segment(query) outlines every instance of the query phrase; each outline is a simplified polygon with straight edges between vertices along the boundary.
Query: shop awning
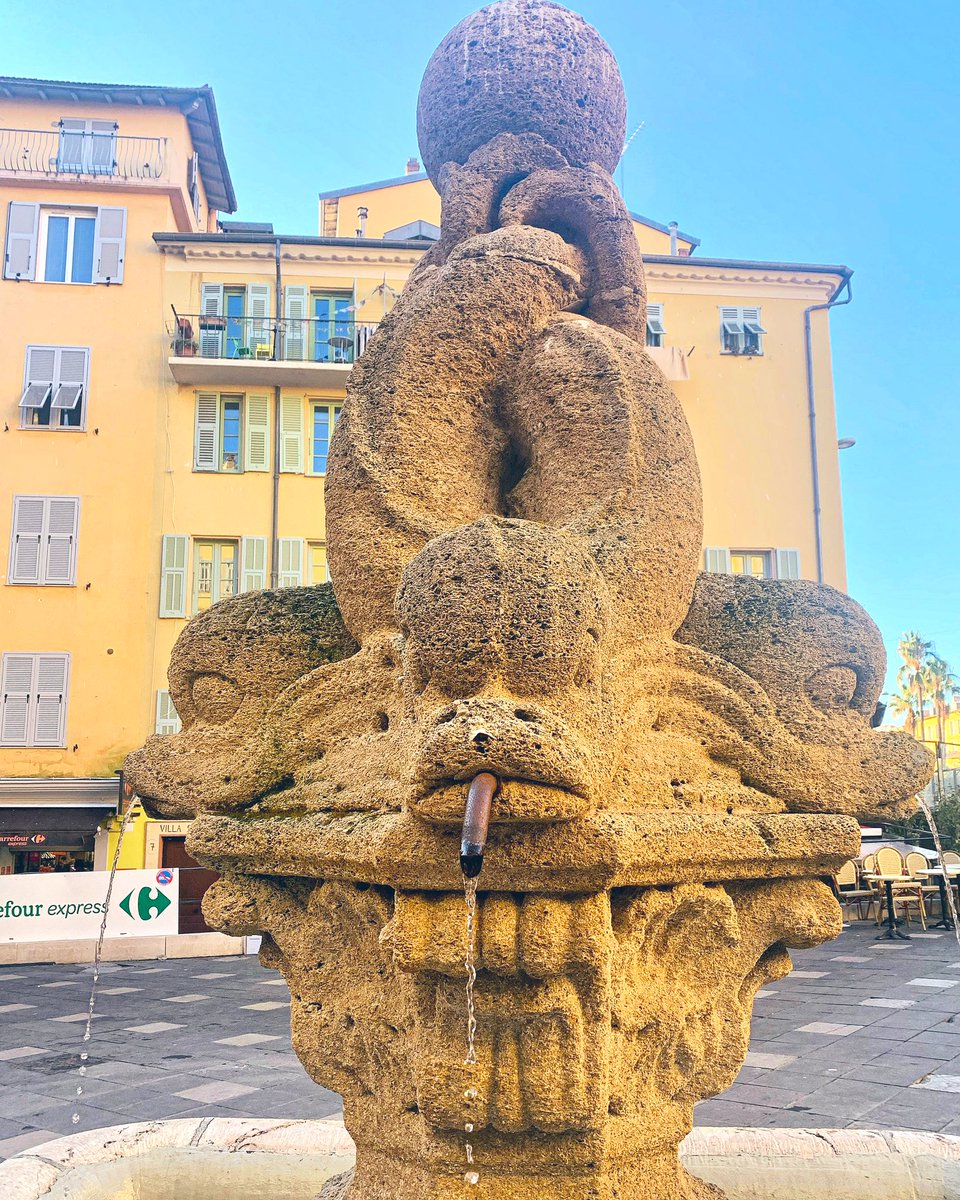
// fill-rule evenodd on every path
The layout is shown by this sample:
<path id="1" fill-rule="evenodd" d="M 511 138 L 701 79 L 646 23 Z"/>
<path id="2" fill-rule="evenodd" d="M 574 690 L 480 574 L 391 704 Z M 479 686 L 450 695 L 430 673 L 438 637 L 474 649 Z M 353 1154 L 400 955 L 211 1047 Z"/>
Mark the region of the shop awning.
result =
<path id="1" fill-rule="evenodd" d="M 116 776 L 107 778 L 64 779 L 42 778 L 0 778 L 0 846 L 10 850 L 69 850 L 90 849 L 98 827 L 105 818 L 117 812 L 118 796 L 118 781 Z"/>

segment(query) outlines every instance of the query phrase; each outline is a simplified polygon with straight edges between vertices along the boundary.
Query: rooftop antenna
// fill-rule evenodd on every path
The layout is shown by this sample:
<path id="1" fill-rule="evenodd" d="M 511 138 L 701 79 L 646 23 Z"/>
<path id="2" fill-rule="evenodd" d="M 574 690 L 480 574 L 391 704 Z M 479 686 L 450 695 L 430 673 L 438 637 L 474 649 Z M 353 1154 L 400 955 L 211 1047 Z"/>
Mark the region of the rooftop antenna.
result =
<path id="1" fill-rule="evenodd" d="M 627 139 L 624 145 L 619 165 L 620 167 L 620 189 L 621 195 L 625 197 L 624 174 L 624 160 L 627 152 L 635 139 L 645 126 L 645 122 L 641 121 L 636 127 Z"/>

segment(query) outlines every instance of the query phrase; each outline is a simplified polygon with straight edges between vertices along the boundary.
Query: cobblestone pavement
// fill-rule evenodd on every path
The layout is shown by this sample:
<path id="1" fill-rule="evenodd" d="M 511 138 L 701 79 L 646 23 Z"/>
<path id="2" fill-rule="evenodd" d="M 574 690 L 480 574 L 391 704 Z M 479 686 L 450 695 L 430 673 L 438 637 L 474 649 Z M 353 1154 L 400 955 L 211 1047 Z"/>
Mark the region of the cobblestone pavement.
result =
<path id="1" fill-rule="evenodd" d="M 89 967 L 43 965 L 0 968 L 0 1158 L 69 1132 L 131 1121 L 189 1116 L 320 1117 L 340 1113 L 340 1097 L 311 1083 L 289 1047 L 289 995 L 282 980 L 251 957 L 111 964 L 103 968 L 84 1096 L 77 1111 L 75 1092 L 91 974 Z M 738 1080 L 725 1094 L 696 1106 L 696 1124 L 830 1128 L 902 1128 L 960 1133 L 960 951 L 951 934 L 915 932 L 910 942 L 876 941 L 873 923 L 860 923 L 827 946 L 795 954 L 795 973 L 760 993 L 754 1011 L 750 1054 Z"/>

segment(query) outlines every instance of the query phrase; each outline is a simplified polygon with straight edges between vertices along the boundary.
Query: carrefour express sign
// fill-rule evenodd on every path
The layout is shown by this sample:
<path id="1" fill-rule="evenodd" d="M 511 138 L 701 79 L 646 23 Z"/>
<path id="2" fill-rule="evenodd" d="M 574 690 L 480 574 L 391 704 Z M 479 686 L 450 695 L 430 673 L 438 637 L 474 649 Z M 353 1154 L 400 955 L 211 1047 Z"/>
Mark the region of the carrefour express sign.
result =
<path id="1" fill-rule="evenodd" d="M 109 872 L 60 873 L 0 876 L 0 943 L 85 939 L 95 939 L 99 936 L 109 880 Z M 162 870 L 123 870 L 116 873 L 107 920 L 106 936 L 164 936 L 178 933 L 179 871 Z"/>

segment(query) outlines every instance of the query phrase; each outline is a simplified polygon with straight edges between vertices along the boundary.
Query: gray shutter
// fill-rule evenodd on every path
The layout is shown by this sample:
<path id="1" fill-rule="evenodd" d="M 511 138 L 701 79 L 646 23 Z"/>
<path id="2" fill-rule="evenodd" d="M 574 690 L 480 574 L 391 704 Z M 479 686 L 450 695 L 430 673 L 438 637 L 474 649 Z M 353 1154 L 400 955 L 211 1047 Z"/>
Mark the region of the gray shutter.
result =
<path id="1" fill-rule="evenodd" d="M 99 175 L 111 175 L 115 173 L 116 161 L 116 127 L 114 121 L 102 120 L 91 120 L 87 139 L 89 144 L 88 169 L 93 173 Z"/>
<path id="2" fill-rule="evenodd" d="M 36 264 L 40 211 L 39 204 L 10 202 L 8 208 L 7 233 L 4 266 L 4 279 L 34 280 L 36 276 Z"/>
<path id="3" fill-rule="evenodd" d="M 269 284 L 253 283 L 247 285 L 246 294 L 247 337 L 246 344 L 255 352 L 258 345 L 269 344 L 269 327 L 271 289 Z"/>
<path id="4" fill-rule="evenodd" d="M 58 353 L 57 380 L 51 410 L 72 410 L 80 403 L 83 396 L 88 375 L 89 357 L 89 349 L 78 347 L 60 347 Z"/>
<path id="5" fill-rule="evenodd" d="M 783 580 L 797 580 L 801 578 L 800 565 L 800 555 L 797 549 L 779 549 L 775 550 L 776 558 L 776 564 L 777 578 Z"/>
<path id="6" fill-rule="evenodd" d="M 80 501 L 78 497 L 47 497 L 46 533 L 43 558 L 42 583 L 54 585 L 73 585 L 75 580 L 77 537 Z"/>
<path id="7" fill-rule="evenodd" d="M 248 394 L 246 398 L 245 427 L 245 446 L 244 469 L 250 471 L 266 471 L 270 469 L 269 454 L 270 441 L 269 430 L 270 396 L 266 395 L 256 395 Z"/>
<path id="8" fill-rule="evenodd" d="M 194 469 L 198 471 L 216 471 L 219 466 L 219 430 L 220 402 L 218 393 L 198 392 L 196 402 L 195 445 L 195 454 Z"/>
<path id="9" fill-rule="evenodd" d="M 162 548 L 159 617 L 182 617 L 186 615 L 186 576 L 188 545 L 187 535 L 163 535 Z"/>
<path id="10" fill-rule="evenodd" d="M 61 653 L 52 654 L 40 653 L 37 657 L 36 688 L 36 703 L 32 744 L 36 746 L 63 746 L 65 739 L 66 713 L 67 709 L 70 655 Z"/>
<path id="11" fill-rule="evenodd" d="M 263 537 L 243 537 L 241 541 L 240 591 L 263 590 L 266 586 L 266 567 L 267 539 Z"/>
<path id="12" fill-rule="evenodd" d="M 728 548 L 716 547 L 707 547 L 704 551 L 705 570 L 710 573 L 732 574 L 730 552 Z"/>
<path id="13" fill-rule="evenodd" d="M 12 584 L 39 584 L 41 579 L 41 548 L 45 510 L 45 498 L 36 496 L 15 496 L 8 582 Z"/>
<path id="14" fill-rule="evenodd" d="M 84 169 L 84 152 L 87 123 L 85 119 L 69 118 L 61 118 L 57 168 L 60 172 L 81 174 Z"/>
<path id="15" fill-rule="evenodd" d="M 303 425 L 303 397 L 284 395 L 281 399 L 280 424 L 280 471 L 287 473 L 303 473 L 304 468 Z"/>
<path id="16" fill-rule="evenodd" d="M 95 273 L 93 282 L 119 284 L 123 282 L 123 271 L 125 252 L 126 220 L 127 211 L 125 207 L 99 207 L 96 225 L 94 252 Z"/>
<path id="17" fill-rule="evenodd" d="M 304 540 L 296 538 L 280 538 L 279 543 L 279 574 L 278 583 L 279 587 L 301 586 L 303 581 Z"/>
<path id="18" fill-rule="evenodd" d="M 223 285 L 215 283 L 203 283 L 201 287 L 200 328 L 199 341 L 200 355 L 204 357 L 222 357 L 222 347 L 223 327 L 215 321 L 210 328 L 204 328 L 204 318 L 218 318 L 222 316 L 223 306 Z"/>
<path id="19" fill-rule="evenodd" d="M 5 653 L 3 657 L 2 676 L 0 680 L 0 745 L 11 746 L 24 746 L 28 744 L 31 709 L 31 700 L 34 690 L 34 679 L 36 664 L 36 656 L 32 654 Z"/>
<path id="20" fill-rule="evenodd" d="M 182 723 L 168 690 L 158 690 L 157 695 L 155 725 L 155 733 L 159 735 L 175 734 L 181 731 Z"/>
<path id="21" fill-rule="evenodd" d="M 306 286 L 298 285 L 287 285 L 284 290 L 285 317 L 284 326 L 284 343 L 283 356 L 285 360 L 301 360 L 305 358 L 308 324 L 307 320 L 308 290 Z"/>
<path id="22" fill-rule="evenodd" d="M 29 423 L 31 410 L 42 408 L 50 394 L 57 376 L 57 362 L 58 352 L 56 347 L 42 346 L 28 346 L 26 350 L 24 380 L 24 387 L 19 406 L 21 413 L 21 425 L 25 420 Z"/>

